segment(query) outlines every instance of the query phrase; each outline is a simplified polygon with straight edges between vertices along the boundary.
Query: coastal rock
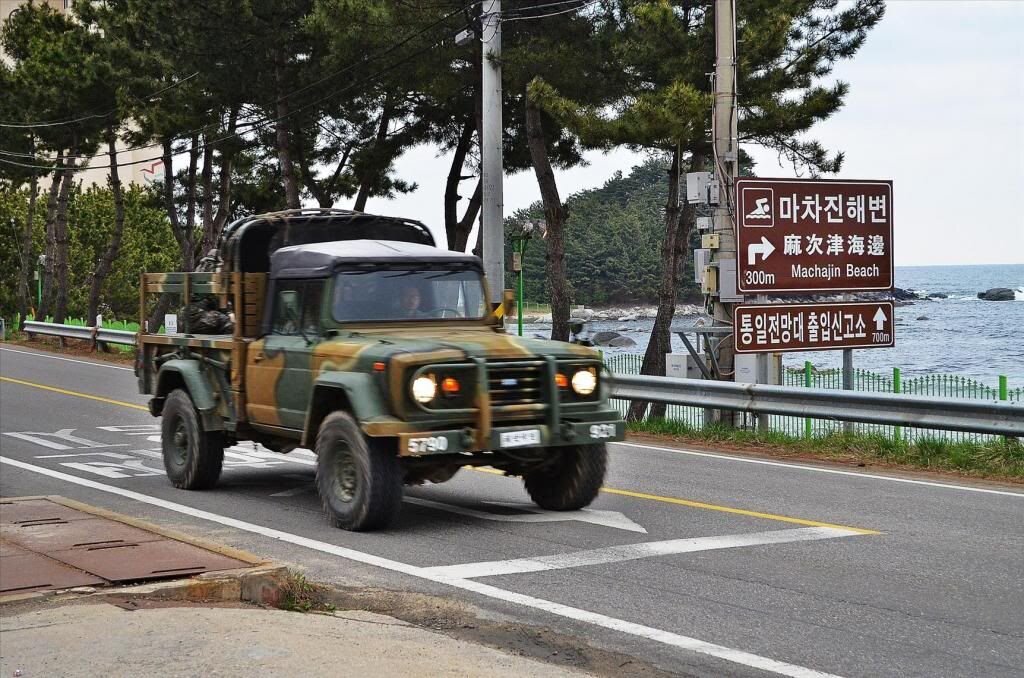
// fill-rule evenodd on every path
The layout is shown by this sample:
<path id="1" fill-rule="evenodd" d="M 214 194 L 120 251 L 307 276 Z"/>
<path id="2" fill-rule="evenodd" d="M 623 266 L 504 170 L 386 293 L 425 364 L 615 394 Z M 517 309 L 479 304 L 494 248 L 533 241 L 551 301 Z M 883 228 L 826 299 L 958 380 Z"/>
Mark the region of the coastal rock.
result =
<path id="1" fill-rule="evenodd" d="M 625 315 L 618 318 L 618 322 L 626 322 L 633 321 L 637 320 L 637 317 L 634 313 L 629 315 Z"/>
<path id="2" fill-rule="evenodd" d="M 611 347 L 622 348 L 632 347 L 636 345 L 635 341 L 629 337 L 620 335 L 610 340 L 607 345 Z"/>
<path id="3" fill-rule="evenodd" d="M 1015 294 L 1013 290 L 1009 288 L 991 288 L 984 292 L 979 292 L 977 296 L 979 299 L 989 301 L 1011 301 L 1015 300 Z"/>
<path id="4" fill-rule="evenodd" d="M 612 346 L 611 342 L 619 338 L 623 338 L 622 335 L 617 332 L 609 331 L 603 331 L 599 332 L 596 332 L 591 338 L 594 343 L 599 346 Z"/>
<path id="5" fill-rule="evenodd" d="M 931 300 L 946 299 L 948 298 L 948 295 L 943 293 L 931 293 L 927 295 L 927 299 Z"/>
<path id="6" fill-rule="evenodd" d="M 925 315 L 921 315 L 916 318 L 916 320 L 920 321 L 929 320 L 931 319 L 929 317 Z"/>

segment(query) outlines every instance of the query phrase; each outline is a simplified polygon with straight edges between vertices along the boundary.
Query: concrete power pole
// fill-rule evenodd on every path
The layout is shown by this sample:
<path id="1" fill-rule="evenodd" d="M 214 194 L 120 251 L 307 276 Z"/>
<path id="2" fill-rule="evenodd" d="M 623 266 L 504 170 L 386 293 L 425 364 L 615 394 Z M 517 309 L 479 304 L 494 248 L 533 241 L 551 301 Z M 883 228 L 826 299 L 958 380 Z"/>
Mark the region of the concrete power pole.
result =
<path id="1" fill-rule="evenodd" d="M 483 188 L 482 192 L 481 233 L 483 240 L 483 261 L 485 273 L 489 282 L 492 307 L 501 302 L 505 283 L 504 237 L 503 226 L 503 145 L 501 51 L 501 0 L 487 0 L 483 6 L 482 23 L 483 58 L 482 69 L 482 168 Z"/>
<path id="2" fill-rule="evenodd" d="M 714 9 L 716 52 L 714 90 L 713 135 L 714 175 L 718 184 L 718 203 L 713 212 L 713 230 L 719 237 L 719 247 L 714 252 L 714 260 L 718 262 L 720 292 L 726 275 L 735 276 L 737 255 L 733 213 L 736 205 L 734 181 L 738 173 L 738 124 L 736 108 L 735 0 L 715 0 Z M 731 335 L 712 339 L 718 350 L 718 361 L 722 374 L 727 377 L 734 373 L 734 353 Z M 714 325 L 732 326 L 734 304 L 723 302 L 719 295 L 713 301 Z M 721 417 L 731 421 L 731 414 L 721 410 Z"/>

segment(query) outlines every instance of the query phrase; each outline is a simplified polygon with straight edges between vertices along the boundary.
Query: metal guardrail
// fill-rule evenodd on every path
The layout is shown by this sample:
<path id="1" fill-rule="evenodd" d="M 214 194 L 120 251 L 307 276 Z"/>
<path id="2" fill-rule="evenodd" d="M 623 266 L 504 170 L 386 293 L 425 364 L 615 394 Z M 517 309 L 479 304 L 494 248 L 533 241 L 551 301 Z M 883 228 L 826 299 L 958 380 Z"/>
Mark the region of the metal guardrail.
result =
<path id="1" fill-rule="evenodd" d="M 643 400 L 677 405 L 765 414 L 924 428 L 1024 437 L 1024 405 L 988 401 L 827 389 L 799 388 L 702 380 L 617 374 L 613 378 L 611 393 L 614 398 Z M 27 321 L 25 325 L 25 333 L 86 340 L 96 343 L 136 345 L 136 334 L 128 331 Z"/>
<path id="2" fill-rule="evenodd" d="M 642 400 L 677 405 L 765 414 L 959 431 L 1019 437 L 1024 435 L 1024 406 L 1000 402 L 881 393 L 786 387 L 702 380 L 618 374 L 614 376 L 611 395 L 616 398 Z"/>
<path id="3" fill-rule="evenodd" d="M 52 336 L 60 338 L 85 340 L 95 344 L 109 344 L 136 345 L 136 333 L 128 331 L 81 326 L 66 325 L 36 321 L 25 321 L 23 330 L 30 335 L 37 335 Z"/>

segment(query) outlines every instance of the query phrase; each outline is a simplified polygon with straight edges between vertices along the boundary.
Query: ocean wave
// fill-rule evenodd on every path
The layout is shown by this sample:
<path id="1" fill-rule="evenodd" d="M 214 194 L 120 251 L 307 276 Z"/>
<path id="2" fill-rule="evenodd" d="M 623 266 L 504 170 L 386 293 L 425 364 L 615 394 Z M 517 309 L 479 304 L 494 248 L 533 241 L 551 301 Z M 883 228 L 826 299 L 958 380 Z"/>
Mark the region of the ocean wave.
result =
<path id="1" fill-rule="evenodd" d="M 1015 301 L 1024 301 L 1024 288 L 1018 288 L 1014 290 L 1015 296 Z"/>

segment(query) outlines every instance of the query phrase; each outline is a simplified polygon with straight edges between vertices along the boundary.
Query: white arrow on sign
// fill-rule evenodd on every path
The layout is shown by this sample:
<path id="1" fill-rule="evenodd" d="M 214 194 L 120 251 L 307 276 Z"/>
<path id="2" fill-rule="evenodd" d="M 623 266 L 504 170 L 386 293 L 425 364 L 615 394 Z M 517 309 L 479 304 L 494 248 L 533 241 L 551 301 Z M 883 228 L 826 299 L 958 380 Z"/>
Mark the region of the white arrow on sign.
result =
<path id="1" fill-rule="evenodd" d="M 881 307 L 879 307 L 873 317 L 874 323 L 875 321 L 877 331 L 882 331 L 884 328 L 884 323 L 889 319 Z"/>
<path id="2" fill-rule="evenodd" d="M 585 509 L 573 511 L 548 511 L 528 504 L 516 503 L 486 502 L 493 505 L 512 508 L 525 512 L 514 514 L 496 513 L 407 496 L 402 501 L 412 504 L 486 520 L 505 522 L 538 523 L 573 521 L 584 522 L 619 529 L 647 534 L 647 530 L 618 512 L 605 510 Z"/>
<path id="3" fill-rule="evenodd" d="M 748 265 L 753 266 L 756 262 L 756 258 L 758 253 L 762 254 L 762 261 L 766 260 L 772 252 L 776 249 L 772 243 L 763 235 L 760 243 L 752 243 L 748 245 Z"/>

